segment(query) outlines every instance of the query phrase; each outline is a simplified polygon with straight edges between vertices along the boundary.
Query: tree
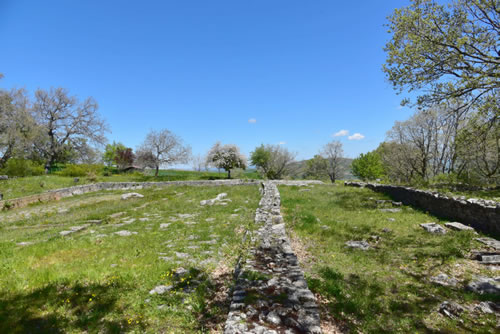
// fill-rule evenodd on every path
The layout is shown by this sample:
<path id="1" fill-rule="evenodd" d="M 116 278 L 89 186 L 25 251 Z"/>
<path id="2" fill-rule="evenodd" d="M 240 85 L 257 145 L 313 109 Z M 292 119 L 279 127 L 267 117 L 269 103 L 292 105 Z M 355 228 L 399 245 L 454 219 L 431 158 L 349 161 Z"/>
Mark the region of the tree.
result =
<path id="1" fill-rule="evenodd" d="M 313 157 L 313 158 L 306 161 L 306 170 L 305 175 L 308 176 L 315 178 L 320 179 L 327 176 L 327 172 L 328 166 L 326 159 L 322 156 L 318 154 Z"/>
<path id="2" fill-rule="evenodd" d="M 189 159 L 191 150 L 190 147 L 183 144 L 181 139 L 167 129 L 163 129 L 158 131 L 152 130 L 147 135 L 145 140 L 138 150 L 138 155 L 143 163 L 148 163 L 154 165 L 155 171 L 155 176 L 158 176 L 160 166 L 166 166 L 178 163 L 187 163 Z"/>
<path id="3" fill-rule="evenodd" d="M 342 142 L 334 140 L 326 144 L 323 148 L 321 154 L 326 160 L 326 173 L 329 177 L 332 183 L 336 182 L 335 181 L 343 171 L 342 161 L 343 159 L 343 153 Z"/>
<path id="4" fill-rule="evenodd" d="M 247 165 L 245 156 L 240 153 L 239 148 L 235 145 L 231 144 L 223 145 L 218 141 L 210 150 L 207 155 L 207 164 L 213 166 L 217 168 L 224 169 L 228 174 L 228 179 L 232 178 L 231 177 L 231 169 L 237 168 L 246 169 Z"/>
<path id="5" fill-rule="evenodd" d="M 118 148 L 116 152 L 115 161 L 116 164 L 118 169 L 123 170 L 127 168 L 132 166 L 135 159 L 135 156 L 131 148 Z"/>
<path id="6" fill-rule="evenodd" d="M 194 156 L 193 156 L 191 160 L 193 170 L 200 172 L 207 169 L 207 165 L 206 158 L 199 154 L 198 154 Z"/>
<path id="7" fill-rule="evenodd" d="M 498 113 L 499 107 L 498 95 L 500 87 L 500 53 L 499 46 L 500 24 L 500 3 L 496 0 L 453 0 L 448 7 L 438 4 L 432 0 L 412 0 L 410 6 L 396 10 L 389 18 L 389 33 L 392 33 L 392 38 L 386 45 L 387 58 L 384 70 L 390 82 L 399 90 L 407 89 L 411 91 L 425 89 L 429 92 L 419 97 L 418 103 L 427 106 L 438 104 L 445 101 L 461 100 L 461 107 L 457 111 L 471 108 L 479 110 L 483 104 L 494 103 Z"/>
<path id="8" fill-rule="evenodd" d="M 42 130 L 40 138 L 35 143 L 36 148 L 46 157 L 46 169 L 49 170 L 58 159 L 63 152 L 66 146 L 70 146 L 77 150 L 82 143 L 104 144 L 106 140 L 104 135 L 108 130 L 106 123 L 101 119 L 97 112 L 98 106 L 95 100 L 90 97 L 81 102 L 76 97 L 68 95 L 68 91 L 63 88 L 56 88 L 49 91 L 39 89 L 35 93 L 35 102 L 33 106 L 34 117 Z"/>
<path id="9" fill-rule="evenodd" d="M 103 154 L 103 161 L 108 167 L 112 167 L 116 163 L 117 151 L 126 149 L 125 145 L 119 142 L 117 144 L 114 140 L 112 144 L 107 144 L 105 148 L 105 150 Z"/>
<path id="10" fill-rule="evenodd" d="M 25 91 L 22 89 L 14 89 L 9 92 L 0 90 L 0 167 L 4 166 L 10 158 L 14 157 L 24 159 L 31 154 L 31 149 L 39 129 L 30 113 L 30 103 Z"/>
<path id="11" fill-rule="evenodd" d="M 289 172 L 290 166 L 295 158 L 295 154 L 289 152 L 286 148 L 281 145 L 266 145 L 262 144 L 253 151 L 250 158 L 251 164 L 256 166 L 261 174 L 269 179 L 280 179 Z"/>
<path id="12" fill-rule="evenodd" d="M 378 153 L 374 151 L 364 154 L 360 154 L 360 156 L 352 161 L 352 171 L 355 176 L 359 177 L 363 180 L 373 180 L 384 176 L 384 171 L 383 167 L 382 162 Z"/>

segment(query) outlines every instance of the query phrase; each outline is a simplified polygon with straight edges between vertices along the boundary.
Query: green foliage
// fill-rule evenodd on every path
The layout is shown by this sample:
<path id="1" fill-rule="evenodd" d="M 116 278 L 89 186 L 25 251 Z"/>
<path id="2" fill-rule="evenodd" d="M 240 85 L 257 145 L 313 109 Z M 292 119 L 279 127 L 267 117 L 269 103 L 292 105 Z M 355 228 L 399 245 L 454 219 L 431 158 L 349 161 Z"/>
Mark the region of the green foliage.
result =
<path id="1" fill-rule="evenodd" d="M 95 175 L 100 174 L 103 170 L 103 166 L 99 165 L 83 164 L 68 164 L 64 169 L 59 172 L 54 173 L 57 174 L 55 175 L 74 177 L 80 177 L 87 176 L 87 174 L 91 173 Z"/>
<path id="2" fill-rule="evenodd" d="M 320 155 L 316 155 L 311 159 L 306 161 L 306 169 L 305 176 L 307 177 L 311 177 L 316 179 L 320 179 L 328 177 L 328 163 L 327 159 L 326 159 Z"/>
<path id="3" fill-rule="evenodd" d="M 378 178 L 382 178 L 385 174 L 383 165 L 380 157 L 378 153 L 374 151 L 364 154 L 360 154 L 360 156 L 352 161 L 352 170 L 354 175 L 364 180 L 373 180 Z"/>
<path id="4" fill-rule="evenodd" d="M 43 175 L 44 173 L 44 169 L 43 165 L 30 160 L 24 159 L 18 159 L 12 158 L 7 161 L 4 170 L 3 168 L 2 173 L 7 175 L 11 177 L 17 176 L 18 177 L 32 176 Z"/>
<path id="5" fill-rule="evenodd" d="M 271 159 L 271 153 L 262 143 L 262 145 L 258 147 L 252 152 L 251 153 L 250 160 L 251 164 L 257 167 L 262 168 L 263 168 L 268 165 Z"/>
<path id="6" fill-rule="evenodd" d="M 252 152 L 250 158 L 251 164 L 257 167 L 261 175 L 269 179 L 280 179 L 289 173 L 289 168 L 290 164 L 294 159 L 294 155 L 281 145 L 266 145 L 262 144 Z"/>
<path id="7" fill-rule="evenodd" d="M 122 151 L 126 151 L 127 147 L 123 144 L 119 142 L 118 143 L 114 142 L 111 144 L 107 144 L 105 148 L 105 150 L 103 154 L 103 162 L 109 167 L 113 166 L 116 162 L 117 156 L 117 152 Z"/>

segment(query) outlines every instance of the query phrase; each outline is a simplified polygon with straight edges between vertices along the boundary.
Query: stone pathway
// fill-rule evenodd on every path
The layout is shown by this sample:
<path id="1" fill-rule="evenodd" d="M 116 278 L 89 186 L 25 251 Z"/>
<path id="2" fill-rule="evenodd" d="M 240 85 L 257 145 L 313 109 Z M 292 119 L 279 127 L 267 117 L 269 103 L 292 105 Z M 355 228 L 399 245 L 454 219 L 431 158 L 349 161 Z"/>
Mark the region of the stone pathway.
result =
<path id="1" fill-rule="evenodd" d="M 251 237 L 256 246 L 251 250 L 249 258 L 239 263 L 235 271 L 236 281 L 229 313 L 225 328 L 224 334 L 247 333 L 263 333 L 267 334 L 280 333 L 292 334 L 297 333 L 321 333 L 319 312 L 314 295 L 308 288 L 296 256 L 291 248 L 290 241 L 286 234 L 284 221 L 280 212 L 280 196 L 277 186 L 277 182 L 265 182 L 262 189 L 263 195 L 255 216 L 255 223 L 262 227 Z"/>

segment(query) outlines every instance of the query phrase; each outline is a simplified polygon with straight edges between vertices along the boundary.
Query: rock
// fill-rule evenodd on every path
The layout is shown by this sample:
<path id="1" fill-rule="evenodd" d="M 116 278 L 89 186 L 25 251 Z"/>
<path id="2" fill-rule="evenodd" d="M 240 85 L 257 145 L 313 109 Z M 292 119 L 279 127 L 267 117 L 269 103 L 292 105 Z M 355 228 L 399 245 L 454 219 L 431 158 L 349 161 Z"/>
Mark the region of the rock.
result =
<path id="1" fill-rule="evenodd" d="M 382 231 L 384 233 L 389 233 L 393 231 L 389 228 L 383 228 Z"/>
<path id="2" fill-rule="evenodd" d="M 159 259 L 165 261 L 165 262 L 169 262 L 172 261 L 172 257 L 160 256 Z"/>
<path id="3" fill-rule="evenodd" d="M 388 208 L 384 209 L 379 209 L 379 211 L 384 212 L 397 213 L 402 211 L 402 209 L 398 208 Z"/>
<path id="4" fill-rule="evenodd" d="M 117 267 L 117 264 L 111 264 L 110 267 L 115 268 L 113 267 Z"/>
<path id="5" fill-rule="evenodd" d="M 430 281 L 439 285 L 446 286 L 450 286 L 455 287 L 458 283 L 458 282 L 455 278 L 451 278 L 447 275 L 443 273 L 442 273 L 438 275 L 430 278 Z"/>
<path id="6" fill-rule="evenodd" d="M 73 181 L 75 182 L 73 183 L 77 183 L 81 180 L 77 177 L 75 177 Z"/>
<path id="7" fill-rule="evenodd" d="M 445 223 L 445 226 L 451 229 L 461 231 L 476 231 L 472 227 L 462 224 L 458 222 L 451 222 L 449 223 Z"/>
<path id="8" fill-rule="evenodd" d="M 117 218 L 125 214 L 125 212 L 118 212 L 113 214 L 112 214 L 108 217 L 113 218 Z"/>
<path id="9" fill-rule="evenodd" d="M 149 221 L 149 218 L 145 217 L 141 218 L 139 218 L 139 221 L 144 222 Z"/>
<path id="10" fill-rule="evenodd" d="M 300 189 L 299 192 L 307 192 L 311 191 L 311 189 L 303 188 L 305 189 Z"/>
<path id="11" fill-rule="evenodd" d="M 215 221 L 215 218 L 208 218 L 204 220 L 207 222 L 211 222 Z"/>
<path id="12" fill-rule="evenodd" d="M 157 286 L 148 293 L 151 295 L 158 294 L 160 295 L 165 293 L 166 292 L 170 291 L 173 287 L 172 285 L 164 286 L 166 285 L 160 285 L 158 286 Z"/>
<path id="13" fill-rule="evenodd" d="M 480 294 L 500 294 L 500 278 L 491 278 L 483 276 L 480 276 L 467 284 L 466 289 L 473 292 Z"/>
<path id="14" fill-rule="evenodd" d="M 473 252 L 473 258 L 477 260 L 482 264 L 500 264 L 500 253 L 496 252 Z"/>
<path id="15" fill-rule="evenodd" d="M 460 305 L 454 302 L 451 302 L 445 301 L 439 305 L 439 312 L 451 318 L 455 318 L 460 316 L 461 314 L 465 309 Z"/>
<path id="16" fill-rule="evenodd" d="M 446 229 L 441 226 L 441 225 L 434 223 L 425 223 L 419 225 L 427 231 L 427 232 L 435 234 L 445 234 L 447 233 Z"/>
<path id="17" fill-rule="evenodd" d="M 126 230 L 123 230 L 119 231 L 113 233 L 120 236 L 130 236 L 135 234 L 139 234 L 136 232 L 131 232 Z"/>
<path id="18" fill-rule="evenodd" d="M 31 245 L 34 243 L 32 242 L 20 242 L 15 244 L 18 246 L 26 246 Z"/>
<path id="19" fill-rule="evenodd" d="M 398 206 L 398 207 L 402 206 L 402 202 L 391 201 L 391 204 L 394 206 Z"/>
<path id="20" fill-rule="evenodd" d="M 176 278 L 180 278 L 186 276 L 189 272 L 185 268 L 181 267 L 180 267 L 175 270 L 174 275 Z"/>
<path id="21" fill-rule="evenodd" d="M 474 239 L 484 244 L 497 250 L 500 250 L 500 241 L 497 240 L 492 238 L 486 237 L 482 237 L 484 238 L 478 238 Z"/>
<path id="22" fill-rule="evenodd" d="M 494 314 L 499 311 L 500 311 L 500 304 L 488 301 L 484 302 L 482 302 L 476 305 L 474 308 L 475 311 L 487 314 Z"/>
<path id="23" fill-rule="evenodd" d="M 217 203 L 218 202 L 222 202 L 217 204 L 221 204 L 225 202 L 222 201 L 231 201 L 228 199 L 224 199 L 227 197 L 227 193 L 220 193 L 222 194 L 218 194 L 214 199 L 204 200 L 200 201 L 200 205 L 203 206 L 207 206 L 205 205 L 211 206 Z"/>
<path id="24" fill-rule="evenodd" d="M 346 241 L 346 246 L 352 248 L 360 249 L 365 251 L 366 250 L 370 249 L 372 247 L 365 241 L 348 241 L 347 243 Z"/>
<path id="25" fill-rule="evenodd" d="M 273 311 L 270 311 L 265 318 L 265 320 L 266 322 L 271 324 L 277 326 L 281 324 L 281 319 L 277 313 Z"/>
<path id="26" fill-rule="evenodd" d="M 176 257 L 180 258 L 185 259 L 190 257 L 190 255 L 185 253 L 179 252 L 175 252 Z"/>
<path id="27" fill-rule="evenodd" d="M 9 179 L 8 175 L 0 175 L 0 180 L 8 180 Z"/>
<path id="28" fill-rule="evenodd" d="M 395 222 L 397 220 L 394 218 L 388 218 L 387 220 L 391 222 Z"/>
<path id="29" fill-rule="evenodd" d="M 102 220 L 87 220 L 86 223 L 98 225 L 102 223 Z"/>
<path id="30" fill-rule="evenodd" d="M 83 225 L 70 227 L 70 230 L 68 231 L 63 231 L 59 232 L 60 235 L 65 236 L 79 231 L 83 230 L 89 226 L 90 225 L 85 224 Z"/>
<path id="31" fill-rule="evenodd" d="M 132 198 L 141 198 L 145 197 L 141 194 L 137 193 L 125 193 L 127 194 L 123 194 L 121 197 L 122 200 L 126 200 Z"/>
<path id="32" fill-rule="evenodd" d="M 167 228 L 172 224 L 168 223 L 163 223 L 161 224 L 160 225 L 160 229 L 165 229 Z"/>

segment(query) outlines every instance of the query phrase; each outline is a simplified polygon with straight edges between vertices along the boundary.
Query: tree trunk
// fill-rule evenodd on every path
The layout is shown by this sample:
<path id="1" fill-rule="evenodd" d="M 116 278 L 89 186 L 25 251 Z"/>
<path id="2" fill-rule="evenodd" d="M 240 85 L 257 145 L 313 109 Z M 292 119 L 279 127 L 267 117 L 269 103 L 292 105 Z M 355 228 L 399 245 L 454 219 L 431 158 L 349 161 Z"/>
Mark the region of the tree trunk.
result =
<path id="1" fill-rule="evenodd" d="M 231 171 L 229 168 L 228 173 L 228 177 L 226 178 L 231 179 Z"/>
<path id="2" fill-rule="evenodd" d="M 155 171 L 155 177 L 158 177 L 159 171 L 159 167 L 157 164 Z"/>

